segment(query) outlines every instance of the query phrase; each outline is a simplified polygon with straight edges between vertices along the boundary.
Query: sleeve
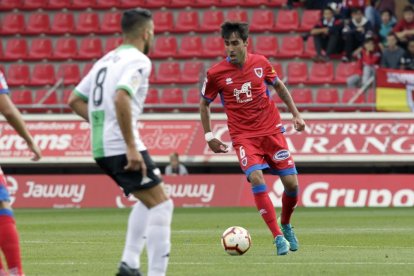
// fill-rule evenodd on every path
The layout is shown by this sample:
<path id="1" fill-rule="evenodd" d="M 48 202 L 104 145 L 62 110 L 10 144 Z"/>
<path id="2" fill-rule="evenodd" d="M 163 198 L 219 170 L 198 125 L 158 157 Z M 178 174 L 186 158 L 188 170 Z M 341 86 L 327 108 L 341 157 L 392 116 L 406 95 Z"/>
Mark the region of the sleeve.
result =
<path id="1" fill-rule="evenodd" d="M 188 172 L 186 168 L 183 164 L 178 165 L 180 166 L 180 175 L 188 175 Z"/>
<path id="2" fill-rule="evenodd" d="M 9 92 L 8 86 L 4 76 L 2 72 L 0 70 L 0 94 L 8 94 Z"/>
<path id="3" fill-rule="evenodd" d="M 209 71 L 208 70 L 207 74 L 206 78 L 205 78 L 203 86 L 201 90 L 201 96 L 209 102 L 212 102 L 216 98 L 218 93 L 219 93 L 219 89 L 215 80 L 211 75 Z"/>
<path id="4" fill-rule="evenodd" d="M 88 102 L 89 96 L 91 92 L 92 86 L 91 88 L 92 83 L 92 79 L 93 73 L 92 75 L 93 70 L 90 70 L 89 72 L 74 89 L 73 92 L 75 94 L 79 97 L 86 102 Z"/>
<path id="5" fill-rule="evenodd" d="M 267 59 L 265 59 L 264 72 L 264 77 L 266 84 L 270 85 L 274 85 L 278 80 L 278 75 L 276 71 Z"/>
<path id="6" fill-rule="evenodd" d="M 403 20 L 400 20 L 395 26 L 393 29 L 393 32 L 399 32 L 403 31 L 404 27 L 403 29 Z"/>
<path id="7" fill-rule="evenodd" d="M 126 90 L 131 97 L 135 95 L 141 85 L 145 80 L 145 79 L 149 77 L 149 73 L 151 72 L 151 64 L 149 61 L 148 63 L 144 62 L 140 63 L 134 62 L 134 64 L 129 65 L 124 71 L 120 79 L 117 84 L 116 89 L 121 89 Z"/>

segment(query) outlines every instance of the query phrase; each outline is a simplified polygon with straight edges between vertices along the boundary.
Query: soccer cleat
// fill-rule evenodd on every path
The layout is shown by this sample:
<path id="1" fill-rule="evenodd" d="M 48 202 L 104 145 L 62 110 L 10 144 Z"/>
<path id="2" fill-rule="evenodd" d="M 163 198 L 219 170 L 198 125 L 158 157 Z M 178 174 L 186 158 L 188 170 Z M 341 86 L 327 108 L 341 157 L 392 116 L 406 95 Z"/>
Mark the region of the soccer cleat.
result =
<path id="1" fill-rule="evenodd" d="M 277 255 L 287 255 L 289 251 L 290 246 L 288 241 L 281 235 L 277 235 L 274 242 L 275 243 L 277 251 Z"/>
<path id="2" fill-rule="evenodd" d="M 290 250 L 293 251 L 297 251 L 299 247 L 298 240 L 292 228 L 291 224 L 283 224 L 285 225 L 281 225 L 281 229 L 285 238 L 290 244 Z"/>
<path id="3" fill-rule="evenodd" d="M 141 272 L 137 269 L 130 268 L 125 262 L 121 262 L 120 264 L 118 274 L 117 272 L 116 276 L 142 276 Z"/>

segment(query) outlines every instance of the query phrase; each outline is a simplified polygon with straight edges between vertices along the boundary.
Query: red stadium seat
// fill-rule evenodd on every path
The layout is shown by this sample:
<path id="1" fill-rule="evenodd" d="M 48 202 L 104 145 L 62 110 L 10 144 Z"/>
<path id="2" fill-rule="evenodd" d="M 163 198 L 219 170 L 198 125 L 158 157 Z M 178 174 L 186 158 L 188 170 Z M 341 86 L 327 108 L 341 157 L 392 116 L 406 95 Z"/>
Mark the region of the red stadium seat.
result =
<path id="1" fill-rule="evenodd" d="M 153 50 L 150 55 L 153 58 L 162 58 L 173 57 L 177 55 L 177 44 L 176 37 L 172 36 L 160 36 L 156 38 L 155 43 Z"/>
<path id="2" fill-rule="evenodd" d="M 270 36 L 257 36 L 254 51 L 254 53 L 266 56 L 267 57 L 275 57 L 277 56 L 278 48 L 278 42 L 277 37 L 273 35 L 268 35 Z"/>
<path id="3" fill-rule="evenodd" d="M 308 71 L 307 66 L 305 62 L 289 62 L 287 68 L 287 80 L 289 84 L 296 84 L 305 83 L 308 79 Z"/>
<path id="4" fill-rule="evenodd" d="M 31 79 L 30 84 L 34 86 L 52 85 L 56 83 L 54 66 L 50 64 L 37 63 L 39 64 L 35 64 L 31 75 Z"/>
<path id="5" fill-rule="evenodd" d="M 296 88 L 291 91 L 291 95 L 294 102 L 299 110 L 302 111 L 311 109 L 311 104 L 313 104 L 313 99 L 312 90 L 308 88 Z"/>
<path id="6" fill-rule="evenodd" d="M 164 84 L 179 83 L 181 79 L 181 75 L 180 64 L 177 62 L 164 62 L 159 64 L 158 73 L 157 72 L 156 82 L 159 83 Z"/>
<path id="7" fill-rule="evenodd" d="M 155 33 L 165 32 L 169 32 L 174 29 L 174 20 L 173 15 L 171 11 L 157 11 L 153 13 L 153 17 L 155 28 Z"/>
<path id="8" fill-rule="evenodd" d="M 199 104 L 200 102 L 200 90 L 197 88 L 191 88 L 187 90 L 186 104 Z"/>
<path id="9" fill-rule="evenodd" d="M 218 7 L 232 7 L 232 8 L 236 6 L 241 5 L 239 4 L 243 1 L 237 0 L 220 0 L 217 4 Z"/>
<path id="10" fill-rule="evenodd" d="M 157 76 L 155 67 L 153 64 L 149 78 L 149 83 L 152 84 L 157 83 Z"/>
<path id="11" fill-rule="evenodd" d="M 267 0 L 244 0 L 242 3 L 243 6 L 246 7 L 259 7 L 261 5 L 266 5 L 270 2 Z"/>
<path id="12" fill-rule="evenodd" d="M 247 49 L 248 53 L 253 53 L 254 47 L 255 49 L 255 44 L 251 36 L 249 36 L 247 42 L 248 42 Z M 222 43 L 224 43 L 223 40 Z"/>
<path id="13" fill-rule="evenodd" d="M 260 32 L 271 31 L 275 28 L 273 27 L 274 23 L 274 12 L 270 10 L 254 10 L 253 13 L 252 20 L 249 28 L 251 32 Z"/>
<path id="14" fill-rule="evenodd" d="M 48 6 L 48 0 L 23 0 L 22 6 L 18 9 L 25 10 L 33 10 L 43 8 Z"/>
<path id="15" fill-rule="evenodd" d="M 177 88 L 167 88 L 162 91 L 162 95 L 160 99 L 160 103 L 163 104 L 182 104 L 184 103 L 184 99 L 183 92 L 181 89 Z"/>
<path id="16" fill-rule="evenodd" d="M 200 36 L 183 36 L 181 40 L 181 45 L 178 49 L 178 53 L 177 57 L 180 58 L 202 57 L 202 41 Z"/>
<path id="17" fill-rule="evenodd" d="M 9 86 L 13 86 L 28 85 L 30 84 L 30 75 L 29 66 L 25 64 L 11 64 L 8 69 L 7 76 L 7 82 Z"/>
<path id="18" fill-rule="evenodd" d="M 26 39 L 14 38 L 10 39 L 8 39 L 7 42 L 4 54 L 3 60 L 7 60 L 10 61 L 14 60 L 25 59 L 27 56 L 28 47 Z"/>
<path id="19" fill-rule="evenodd" d="M 78 64 L 73 64 L 75 63 L 69 64 L 65 63 L 60 65 L 58 70 L 57 73 L 57 77 L 58 79 L 62 78 L 63 80 L 63 84 L 66 85 L 75 85 L 79 83 L 80 81 L 80 72 Z"/>
<path id="20" fill-rule="evenodd" d="M 61 12 L 55 14 L 53 20 L 49 33 L 51 34 L 58 35 L 68 33 L 73 33 L 74 31 L 74 18 L 72 13 Z"/>
<path id="21" fill-rule="evenodd" d="M 24 33 L 28 35 L 38 35 L 44 33 L 48 33 L 50 28 L 50 24 L 49 17 L 47 13 L 43 13 L 38 12 L 30 14 L 26 28 Z"/>
<path id="22" fill-rule="evenodd" d="M 105 54 L 121 45 L 123 40 L 122 37 L 111 37 L 107 39 L 106 40 L 105 48 L 104 50 L 104 54 Z"/>
<path id="23" fill-rule="evenodd" d="M 72 89 L 65 89 L 63 92 L 60 103 L 61 104 L 67 105 L 69 98 L 73 91 Z"/>
<path id="24" fill-rule="evenodd" d="M 207 36 L 205 39 L 203 47 L 203 56 L 206 58 L 223 57 L 225 56 L 225 52 L 223 39 L 219 36 Z"/>
<path id="25" fill-rule="evenodd" d="M 55 91 L 50 92 L 47 90 L 41 89 L 43 90 L 39 90 L 35 91 L 34 95 L 35 95 L 34 99 L 34 103 L 36 104 L 45 105 L 58 105 L 57 92 Z"/>
<path id="26" fill-rule="evenodd" d="M 219 4 L 220 0 L 194 0 L 192 6 L 193 4 L 193 7 L 205 8 L 209 8 L 215 6 L 217 6 Z"/>
<path id="27" fill-rule="evenodd" d="M 158 90 L 154 88 L 150 88 L 148 91 L 147 96 L 145 102 L 145 104 L 159 104 L 160 100 L 159 94 Z"/>
<path id="28" fill-rule="evenodd" d="M 278 62 L 272 62 L 271 64 L 276 72 L 278 76 L 279 79 L 283 80 L 283 79 L 285 75 L 283 69 L 282 64 Z"/>
<path id="29" fill-rule="evenodd" d="M 158 8 L 167 7 L 165 8 L 169 7 L 171 0 L 149 0 L 151 1 L 146 1 L 145 6 L 145 7 L 150 8 L 154 8 L 154 9 Z"/>
<path id="30" fill-rule="evenodd" d="M 203 62 L 189 61 L 188 61 L 183 64 L 183 68 L 180 82 L 186 84 L 199 83 L 201 79 L 202 72 L 204 64 Z"/>
<path id="31" fill-rule="evenodd" d="M 307 32 L 311 30 L 317 23 L 320 19 L 321 18 L 321 14 L 320 10 L 304 10 L 301 18 L 301 22 L 298 31 Z"/>
<path id="32" fill-rule="evenodd" d="M 79 14 L 78 19 L 76 23 L 74 33 L 77 34 L 85 34 L 98 33 L 100 28 L 100 24 L 98 14 L 94 12 L 84 12 Z"/>
<path id="33" fill-rule="evenodd" d="M 179 8 L 192 7 L 193 5 L 194 0 L 171 0 L 171 2 L 169 6 L 169 8 Z"/>
<path id="34" fill-rule="evenodd" d="M 199 23 L 198 12 L 194 11 L 180 11 L 177 16 L 177 18 L 175 22 L 175 26 L 173 30 L 171 31 L 176 32 L 186 32 L 197 31 L 199 28 Z"/>
<path id="35" fill-rule="evenodd" d="M 286 36 L 282 38 L 281 46 L 278 53 L 277 57 L 282 58 L 289 58 L 298 57 L 302 55 L 304 50 L 304 46 L 303 39 L 299 36 Z"/>
<path id="36" fill-rule="evenodd" d="M 121 16 L 122 16 L 120 12 L 109 12 L 104 14 L 102 22 L 100 27 L 100 31 L 98 31 L 102 34 L 108 34 L 121 33 L 121 25 L 120 27 L 121 20 Z"/>
<path id="37" fill-rule="evenodd" d="M 50 10 L 60 10 L 66 8 L 70 9 L 71 8 L 72 2 L 71 0 L 49 0 L 48 3 L 48 5 L 43 9 Z"/>
<path id="38" fill-rule="evenodd" d="M 278 13 L 276 20 L 275 27 L 275 31 L 278 32 L 284 32 L 295 31 L 298 29 L 299 25 L 299 16 L 297 10 L 279 10 Z"/>
<path id="39" fill-rule="evenodd" d="M 96 59 L 101 57 L 102 55 L 102 43 L 100 38 L 94 37 L 96 38 L 88 37 L 81 40 L 78 54 L 77 59 L 87 60 L 88 59 Z"/>
<path id="40" fill-rule="evenodd" d="M 287 0 L 268 0 L 267 6 L 272 7 L 281 7 L 286 5 L 287 4 Z"/>
<path id="41" fill-rule="evenodd" d="M 13 90 L 11 93 L 11 99 L 15 105 L 29 105 L 33 104 L 32 91 L 28 90 Z"/>
<path id="42" fill-rule="evenodd" d="M 53 56 L 50 58 L 54 60 L 59 60 L 72 59 L 76 58 L 78 54 L 77 40 L 74 38 L 58 38 L 56 42 L 56 45 L 54 49 Z"/>
<path id="43" fill-rule="evenodd" d="M 87 8 L 95 6 L 96 2 L 96 0 L 72 0 L 72 4 L 70 8 L 72 9 L 79 10 L 87 9 Z"/>
<path id="44" fill-rule="evenodd" d="M 249 22 L 248 17 L 247 11 L 245 10 L 239 10 L 235 9 L 237 10 L 229 10 L 226 17 L 227 20 L 234 21 Z"/>
<path id="45" fill-rule="evenodd" d="M 1 0 L 0 3 L 0 11 L 7 11 L 20 8 L 22 5 L 22 0 Z"/>
<path id="46" fill-rule="evenodd" d="M 333 67 L 333 63 L 329 62 L 331 63 L 313 63 L 311 69 L 310 68 L 309 78 L 307 82 L 309 84 L 329 84 L 333 82 L 334 72 Z"/>
<path id="47" fill-rule="evenodd" d="M 32 40 L 30 50 L 29 49 L 27 60 L 37 60 L 48 59 L 52 56 L 53 50 L 52 43 L 51 39 L 47 38 L 37 38 Z"/>
<path id="48" fill-rule="evenodd" d="M 357 62 L 353 62 L 351 63 L 339 63 L 336 68 L 334 82 L 340 84 L 345 84 L 347 81 L 348 77 L 349 77 L 355 74 L 358 74 L 358 64 Z"/>
<path id="49" fill-rule="evenodd" d="M 220 26 L 224 21 L 224 15 L 222 11 L 220 10 L 212 10 L 208 9 L 203 12 L 203 16 L 202 17 L 200 26 L 198 31 L 201 32 L 216 32 L 220 30 Z"/>
<path id="50" fill-rule="evenodd" d="M 302 55 L 303 58 L 310 58 L 316 56 L 316 52 L 313 38 L 311 37 L 307 39 L 305 46 L 304 53 Z"/>
<path id="51" fill-rule="evenodd" d="M 357 111 L 355 110 L 364 111 L 371 111 L 372 107 L 368 106 L 366 101 L 365 98 L 366 97 L 365 93 L 361 93 L 355 100 L 352 104 L 348 102 L 358 93 L 359 89 L 355 88 L 347 88 L 345 89 L 344 89 L 342 98 L 341 103 L 343 105 L 335 109 L 338 111 Z"/>
<path id="52" fill-rule="evenodd" d="M 334 110 L 336 107 L 332 105 L 336 105 L 339 103 L 339 99 L 338 92 L 336 89 L 329 88 L 326 88 L 322 89 L 318 89 L 317 91 L 315 104 L 320 104 L 323 106 L 318 106 L 314 108 L 317 111 L 325 111 Z"/>
<path id="53" fill-rule="evenodd" d="M 23 33 L 25 28 L 25 22 L 24 15 L 21 13 L 7 13 L 2 16 L 1 25 L 1 35 L 13 35 Z"/>
<path id="54" fill-rule="evenodd" d="M 91 63 L 86 63 L 83 68 L 82 72 L 82 76 L 81 76 L 82 78 L 86 76 L 92 68 L 94 64 L 95 63 L 89 62 Z"/>
<path id="55" fill-rule="evenodd" d="M 124 9 L 131 8 L 142 7 L 146 7 L 146 0 L 121 0 L 119 6 L 119 7 Z"/>
<path id="56" fill-rule="evenodd" d="M 118 7 L 120 4 L 120 0 L 96 0 L 96 3 L 93 8 L 96 9 L 110 9 L 114 7 Z"/>

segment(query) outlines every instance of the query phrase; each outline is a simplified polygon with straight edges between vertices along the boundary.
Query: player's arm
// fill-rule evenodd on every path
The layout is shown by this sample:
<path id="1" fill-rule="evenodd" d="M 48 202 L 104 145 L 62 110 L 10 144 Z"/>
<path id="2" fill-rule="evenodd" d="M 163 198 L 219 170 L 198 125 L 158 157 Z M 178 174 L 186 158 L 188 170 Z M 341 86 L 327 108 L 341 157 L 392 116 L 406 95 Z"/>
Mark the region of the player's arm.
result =
<path id="1" fill-rule="evenodd" d="M 15 130 L 26 142 L 31 151 L 34 153 L 33 161 L 38 161 L 41 157 L 41 151 L 39 147 L 35 144 L 33 138 L 28 130 L 20 112 L 9 98 L 8 94 L 0 94 L 0 111 L 9 123 Z"/>
<path id="2" fill-rule="evenodd" d="M 296 106 L 288 90 L 284 84 L 279 78 L 273 85 L 273 86 L 275 90 L 278 95 L 286 105 L 293 116 L 293 122 L 294 126 L 297 131 L 301 131 L 304 130 L 305 126 L 305 122 L 304 121 L 301 117 L 300 113 L 296 107 Z"/>
<path id="3" fill-rule="evenodd" d="M 82 94 L 76 92 L 76 89 L 70 96 L 68 100 L 68 104 L 75 113 L 87 121 L 89 121 L 88 111 L 88 107 L 87 98 L 86 98 L 80 95 Z"/>

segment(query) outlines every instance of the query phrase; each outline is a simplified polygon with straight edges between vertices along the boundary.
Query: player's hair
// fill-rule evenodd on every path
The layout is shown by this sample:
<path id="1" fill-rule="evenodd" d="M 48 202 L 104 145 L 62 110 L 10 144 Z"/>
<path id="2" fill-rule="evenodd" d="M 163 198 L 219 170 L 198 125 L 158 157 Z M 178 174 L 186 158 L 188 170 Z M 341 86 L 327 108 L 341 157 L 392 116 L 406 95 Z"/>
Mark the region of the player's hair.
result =
<path id="1" fill-rule="evenodd" d="M 235 22 L 225 21 L 221 26 L 221 34 L 222 38 L 227 39 L 229 39 L 232 33 L 236 33 L 245 43 L 247 41 L 249 33 L 249 28 L 248 23 L 244 22 Z"/>
<path id="2" fill-rule="evenodd" d="M 124 12 L 122 17 L 121 24 L 122 32 L 125 34 L 130 34 L 134 32 L 141 27 L 145 25 L 148 21 L 152 20 L 152 12 L 146 9 L 136 8 L 138 9 L 133 9 L 127 10 Z"/>

